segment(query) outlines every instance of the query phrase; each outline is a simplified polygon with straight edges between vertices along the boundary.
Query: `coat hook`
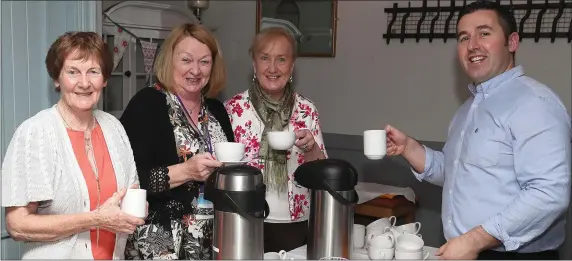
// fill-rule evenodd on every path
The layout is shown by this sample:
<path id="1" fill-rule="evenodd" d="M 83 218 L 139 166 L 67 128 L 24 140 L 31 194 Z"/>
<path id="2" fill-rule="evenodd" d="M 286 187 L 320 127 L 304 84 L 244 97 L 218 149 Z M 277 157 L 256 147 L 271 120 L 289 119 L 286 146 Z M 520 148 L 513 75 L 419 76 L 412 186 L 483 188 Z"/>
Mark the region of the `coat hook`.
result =
<path id="1" fill-rule="evenodd" d="M 416 37 L 416 42 L 419 42 L 420 36 L 420 32 L 422 24 L 424 21 L 426 16 L 427 4 L 427 0 L 423 0 L 422 5 L 422 13 L 420 18 L 417 24 Z"/>
<path id="2" fill-rule="evenodd" d="M 551 39 L 552 44 L 555 41 L 556 35 L 557 24 L 563 13 L 565 7 L 565 3 L 564 0 L 560 0 L 560 4 L 557 15 L 556 15 L 552 24 Z"/>
<path id="3" fill-rule="evenodd" d="M 404 16 L 402 17 L 401 30 L 401 35 L 400 42 L 403 43 L 404 43 L 406 28 L 406 21 L 407 19 L 410 15 L 411 2 L 408 2 L 408 9 Z"/>
<path id="4" fill-rule="evenodd" d="M 450 36 L 448 34 L 450 22 L 453 17 L 455 13 L 455 0 L 451 0 L 451 6 L 450 4 L 451 9 L 450 13 L 446 20 L 444 30 L 443 39 L 444 37 L 444 42 L 447 42 L 447 38 Z"/>
<path id="5" fill-rule="evenodd" d="M 548 0 L 545 0 L 545 4 L 543 8 L 539 11 L 536 21 L 536 29 L 534 37 L 534 41 L 537 42 L 539 41 L 541 28 L 542 22 L 542 18 L 546 11 L 547 11 L 549 3 L 548 4 Z"/>
<path id="6" fill-rule="evenodd" d="M 439 19 L 441 10 L 440 3 L 441 0 L 437 0 L 437 7 L 436 16 L 432 19 L 430 28 L 429 41 L 431 43 L 434 37 L 434 27 L 437 20 Z"/>
<path id="7" fill-rule="evenodd" d="M 392 27 L 397 17 L 397 13 L 398 3 L 394 3 L 392 9 L 392 18 L 388 25 L 387 30 L 386 37 L 386 44 L 389 44 L 390 42 L 392 31 Z"/>
<path id="8" fill-rule="evenodd" d="M 524 37 L 524 29 L 525 21 L 530 17 L 532 9 L 532 0 L 527 0 L 526 8 L 526 12 L 525 14 L 521 19 L 519 29 L 520 42 L 522 42 L 522 41 Z"/>

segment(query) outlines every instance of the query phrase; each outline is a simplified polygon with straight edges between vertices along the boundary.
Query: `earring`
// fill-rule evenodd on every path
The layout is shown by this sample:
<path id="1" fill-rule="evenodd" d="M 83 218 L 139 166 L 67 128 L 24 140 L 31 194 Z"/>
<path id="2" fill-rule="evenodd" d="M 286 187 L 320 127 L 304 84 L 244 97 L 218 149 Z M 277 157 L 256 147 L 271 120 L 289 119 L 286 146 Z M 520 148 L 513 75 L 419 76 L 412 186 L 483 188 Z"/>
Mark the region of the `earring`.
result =
<path id="1" fill-rule="evenodd" d="M 293 80 L 292 74 L 289 79 L 290 84 Z"/>
<path id="2" fill-rule="evenodd" d="M 257 74 L 253 74 L 253 75 L 252 81 L 255 82 L 256 82 L 256 78 L 257 80 L 256 75 Z"/>

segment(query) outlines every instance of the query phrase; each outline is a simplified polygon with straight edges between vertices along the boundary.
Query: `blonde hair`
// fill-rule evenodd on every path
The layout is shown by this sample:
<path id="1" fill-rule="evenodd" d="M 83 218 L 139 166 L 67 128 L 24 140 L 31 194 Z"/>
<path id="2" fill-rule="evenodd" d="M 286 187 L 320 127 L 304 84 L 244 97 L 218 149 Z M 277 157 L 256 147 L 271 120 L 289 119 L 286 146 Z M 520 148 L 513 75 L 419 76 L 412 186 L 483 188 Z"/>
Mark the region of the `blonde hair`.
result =
<path id="1" fill-rule="evenodd" d="M 297 55 L 297 46 L 296 41 L 290 32 L 280 27 L 271 27 L 261 30 L 253 39 L 250 47 L 249 52 L 252 58 L 269 44 L 273 42 L 277 39 L 282 38 L 286 39 L 291 46 L 293 51 L 293 59 L 296 59 Z"/>
<path id="2" fill-rule="evenodd" d="M 173 77 L 173 61 L 174 49 L 181 41 L 187 37 L 191 37 L 206 45 L 212 53 L 213 62 L 212 69 L 207 85 L 200 91 L 205 95 L 210 98 L 216 97 L 224 87 L 226 80 L 226 72 L 221 50 L 217 41 L 213 34 L 203 26 L 196 24 L 183 24 L 173 29 L 164 42 L 154 64 L 157 79 L 168 91 L 173 92 L 175 84 Z"/>

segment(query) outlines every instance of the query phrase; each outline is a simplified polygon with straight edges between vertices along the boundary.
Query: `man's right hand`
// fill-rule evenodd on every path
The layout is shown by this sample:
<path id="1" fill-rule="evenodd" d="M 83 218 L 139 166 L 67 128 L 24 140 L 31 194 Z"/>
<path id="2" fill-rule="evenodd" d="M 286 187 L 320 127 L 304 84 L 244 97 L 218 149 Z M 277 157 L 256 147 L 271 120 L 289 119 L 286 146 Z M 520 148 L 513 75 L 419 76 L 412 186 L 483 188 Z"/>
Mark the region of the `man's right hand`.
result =
<path id="1" fill-rule="evenodd" d="M 386 143 L 387 148 L 386 151 L 386 155 L 391 156 L 401 155 L 404 153 L 409 137 L 404 133 L 398 129 L 390 125 L 385 126 L 387 140 Z"/>

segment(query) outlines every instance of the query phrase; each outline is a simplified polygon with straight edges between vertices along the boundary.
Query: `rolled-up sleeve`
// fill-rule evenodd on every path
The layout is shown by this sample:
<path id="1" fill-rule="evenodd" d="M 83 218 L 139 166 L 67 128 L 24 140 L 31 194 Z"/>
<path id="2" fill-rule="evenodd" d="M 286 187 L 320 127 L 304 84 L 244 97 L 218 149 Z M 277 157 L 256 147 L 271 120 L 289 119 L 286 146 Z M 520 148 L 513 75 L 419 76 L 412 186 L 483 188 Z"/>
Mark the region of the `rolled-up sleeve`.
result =
<path id="1" fill-rule="evenodd" d="M 424 180 L 431 183 L 439 186 L 443 186 L 445 177 L 444 173 L 444 156 L 443 152 L 433 150 L 424 145 L 425 153 L 425 162 L 424 171 L 420 173 L 416 172 L 412 167 L 411 170 L 415 176 L 420 182 Z"/>
<path id="2" fill-rule="evenodd" d="M 482 226 L 491 235 L 501 241 L 507 251 L 513 251 L 526 244 L 545 232 L 566 210 L 569 204 L 570 194 L 571 159 L 571 120 L 565 108 L 556 100 L 538 97 L 522 105 L 514 112 L 509 121 L 509 129 L 512 136 L 515 172 L 521 191 L 509 205 L 502 212 L 492 215 Z"/>

